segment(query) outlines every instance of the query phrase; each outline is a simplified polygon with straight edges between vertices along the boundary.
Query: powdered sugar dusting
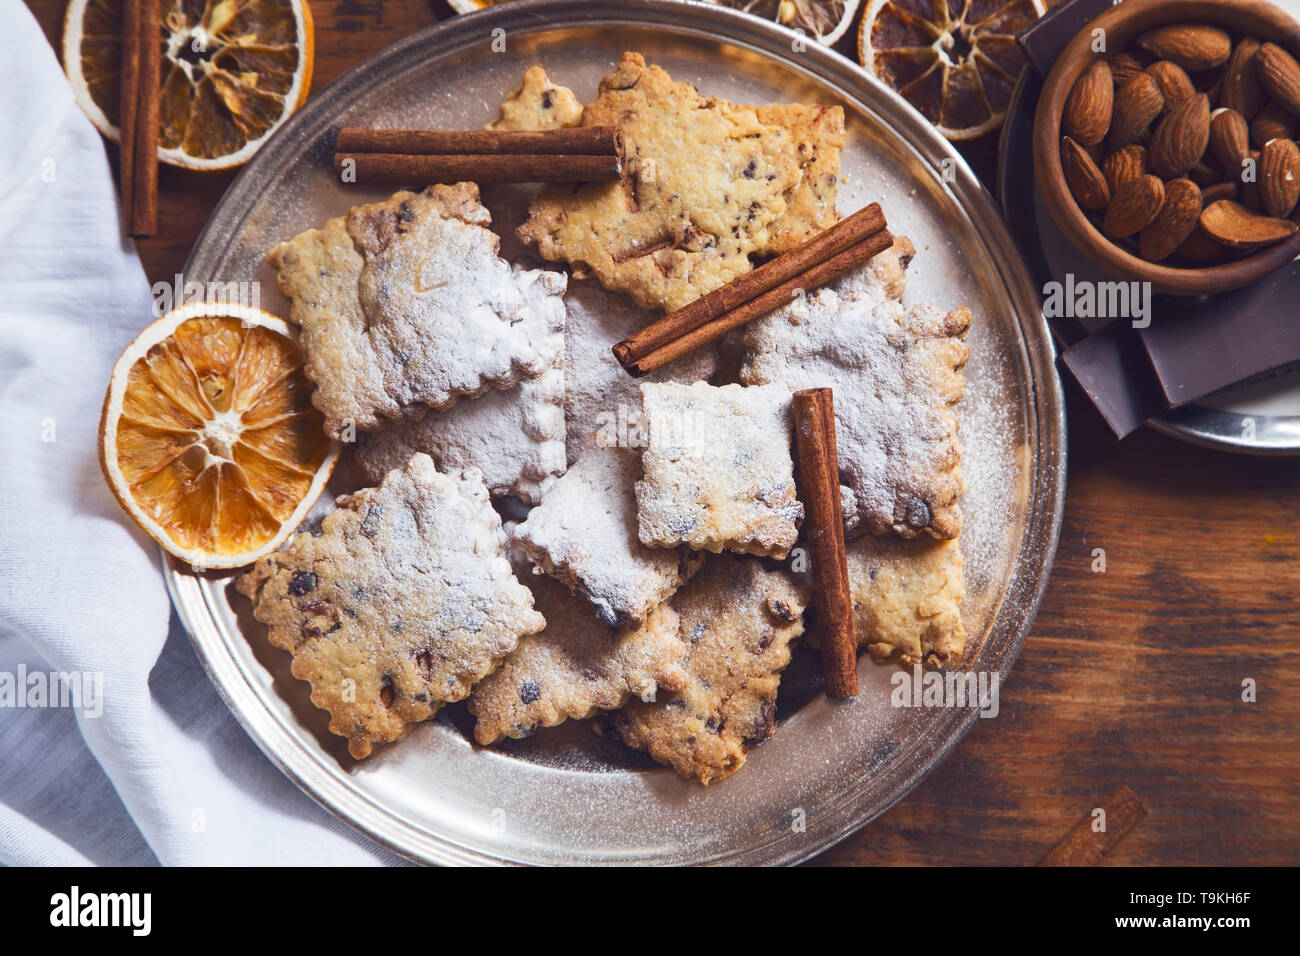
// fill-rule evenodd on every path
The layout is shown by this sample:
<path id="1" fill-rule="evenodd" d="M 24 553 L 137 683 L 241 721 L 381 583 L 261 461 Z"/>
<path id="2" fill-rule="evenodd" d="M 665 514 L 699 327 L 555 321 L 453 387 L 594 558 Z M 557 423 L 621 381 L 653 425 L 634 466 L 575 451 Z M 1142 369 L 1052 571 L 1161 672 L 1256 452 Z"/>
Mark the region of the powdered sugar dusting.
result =
<path id="1" fill-rule="evenodd" d="M 962 307 L 947 313 L 930 305 L 903 306 L 870 265 L 857 270 L 752 322 L 739 337 L 749 351 L 739 377 L 748 385 L 778 383 L 792 389 L 833 387 L 841 480 L 850 488 L 860 524 L 874 534 L 896 533 L 908 538 L 927 531 L 941 538 L 953 538 L 960 532 L 957 419 L 951 407 L 960 397 L 965 384 L 961 372 L 970 352 L 963 339 L 970 321 L 970 312 Z"/>

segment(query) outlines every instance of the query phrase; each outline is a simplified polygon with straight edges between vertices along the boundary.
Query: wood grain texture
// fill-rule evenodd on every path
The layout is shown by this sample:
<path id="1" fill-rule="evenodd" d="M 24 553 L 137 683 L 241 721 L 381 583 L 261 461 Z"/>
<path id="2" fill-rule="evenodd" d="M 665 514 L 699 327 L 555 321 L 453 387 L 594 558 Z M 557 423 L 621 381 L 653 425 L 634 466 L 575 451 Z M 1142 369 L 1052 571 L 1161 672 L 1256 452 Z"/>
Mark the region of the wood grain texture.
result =
<path id="1" fill-rule="evenodd" d="M 1002 691 L 1000 716 L 978 721 L 970 734 L 920 786 L 882 818 L 816 859 L 821 865 L 1035 864 L 1081 817 L 1124 783 L 1140 795 L 1149 815 L 1106 858 L 1108 864 L 1300 864 L 1300 827 L 1294 807 L 1300 756 L 1300 461 L 1211 453 L 1144 430 L 1118 444 L 1080 393 L 1071 387 L 1069 485 L 1060 548 L 1046 597 L 1021 656 Z M 316 93 L 365 56 L 449 13 L 441 0 L 316 0 Z M 180 271 L 193 241 L 232 176 L 203 176 L 164 167 L 160 179 L 159 236 L 137 243 L 151 282 Z M 57 49 L 64 0 L 28 0 Z M 977 171 L 989 178 L 996 160 L 996 137 L 987 137 L 962 149 Z M 1258 682 L 1258 702 L 1241 702 L 1241 681 L 1250 676 Z M 1106 549 L 1106 573 L 1092 572 L 1096 547 Z"/>

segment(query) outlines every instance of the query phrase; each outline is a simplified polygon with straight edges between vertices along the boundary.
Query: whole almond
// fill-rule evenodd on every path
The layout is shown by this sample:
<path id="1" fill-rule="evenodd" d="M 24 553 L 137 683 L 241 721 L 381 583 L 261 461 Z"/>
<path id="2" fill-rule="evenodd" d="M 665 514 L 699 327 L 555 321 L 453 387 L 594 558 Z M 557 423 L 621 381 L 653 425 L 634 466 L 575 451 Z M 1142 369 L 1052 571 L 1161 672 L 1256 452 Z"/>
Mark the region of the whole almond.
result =
<path id="1" fill-rule="evenodd" d="M 1112 197 L 1106 210 L 1103 222 L 1103 232 L 1113 239 L 1122 238 L 1139 232 L 1151 224 L 1158 214 L 1164 199 L 1164 186 L 1159 178 L 1145 174 L 1121 186 Z"/>
<path id="2" fill-rule="evenodd" d="M 1119 149 L 1136 141 L 1162 110 L 1164 101 L 1156 80 L 1147 73 L 1143 72 L 1136 75 L 1121 88 L 1115 96 L 1110 130 L 1107 139 L 1107 145 L 1112 149 Z"/>
<path id="3" fill-rule="evenodd" d="M 1119 187 L 1130 181 L 1147 173 L 1147 158 L 1146 149 L 1139 145 L 1131 144 L 1109 154 L 1103 162 L 1101 169 L 1111 193 L 1117 191 Z"/>
<path id="4" fill-rule="evenodd" d="M 1202 196 L 1200 188 L 1190 180 L 1179 178 L 1165 184 L 1163 203 L 1154 221 L 1142 231 L 1139 240 L 1139 252 L 1142 257 L 1153 262 L 1165 259 L 1186 240 L 1198 224 L 1202 206 Z"/>
<path id="5" fill-rule="evenodd" d="M 1160 60 L 1148 67 L 1145 71 L 1155 79 L 1160 89 L 1164 102 L 1163 110 L 1167 112 L 1180 102 L 1194 95 L 1196 90 L 1190 77 L 1181 67 L 1168 60 Z"/>
<path id="6" fill-rule="evenodd" d="M 1249 121 L 1260 109 L 1264 102 L 1264 94 L 1256 70 L 1254 59 L 1260 45 L 1254 38 L 1242 38 L 1235 47 L 1226 68 L 1219 104 L 1236 111 Z"/>
<path id="7" fill-rule="evenodd" d="M 1202 188 L 1202 204 L 1208 205 L 1221 199 L 1237 200 L 1239 195 L 1238 184 L 1232 180 L 1224 180 Z"/>
<path id="8" fill-rule="evenodd" d="M 1066 101 L 1062 119 L 1064 133 L 1078 143 L 1085 145 L 1093 145 L 1101 142 L 1110 126 L 1114 94 L 1114 88 L 1109 66 L 1105 61 L 1097 60 L 1076 80 Z"/>
<path id="9" fill-rule="evenodd" d="M 1259 191 L 1263 212 L 1277 218 L 1285 218 L 1289 216 L 1300 199 L 1300 150 L 1292 140 L 1279 138 L 1269 141 L 1261 150 L 1258 169 Z"/>
<path id="10" fill-rule="evenodd" d="M 1105 178 L 1089 154 L 1069 136 L 1062 137 L 1060 149 L 1062 169 L 1071 193 L 1080 207 L 1086 210 L 1099 210 L 1105 208 L 1110 200 L 1110 190 Z"/>
<path id="11" fill-rule="evenodd" d="M 1134 76 L 1144 71 L 1144 61 L 1132 52 L 1121 52 L 1110 61 L 1110 65 L 1113 82 L 1116 90 L 1122 87 Z"/>
<path id="12" fill-rule="evenodd" d="M 1269 141 L 1276 138 L 1294 138 L 1297 131 L 1297 122 L 1295 117 L 1288 113 L 1275 102 L 1269 101 L 1256 115 L 1251 121 L 1250 126 L 1251 142 L 1256 148 L 1260 148 Z"/>
<path id="13" fill-rule="evenodd" d="M 1230 250 L 1210 236 L 1198 225 L 1188 237 L 1175 251 L 1175 255 L 1179 257 L 1202 262 L 1219 260 L 1225 257 Z"/>
<path id="14" fill-rule="evenodd" d="M 1213 239 L 1229 247 L 1250 249 L 1274 244 L 1294 234 L 1299 227 L 1289 220 L 1266 216 L 1256 213 L 1237 203 L 1227 200 L 1220 200 L 1202 210 L 1200 222 L 1201 228 Z"/>
<path id="15" fill-rule="evenodd" d="M 1255 56 L 1256 70 L 1260 81 L 1265 90 L 1285 109 L 1293 115 L 1300 115 L 1300 66 L 1294 57 L 1278 45 L 1271 43 L 1262 43 Z"/>
<path id="16" fill-rule="evenodd" d="M 1242 114 L 1231 108 L 1220 108 L 1211 117 L 1209 147 L 1212 155 L 1225 170 L 1239 170 L 1242 159 L 1249 153 L 1249 130 L 1247 122 Z"/>
<path id="17" fill-rule="evenodd" d="M 1203 24 L 1173 24 L 1154 29 L 1140 36 L 1137 42 L 1140 47 L 1160 59 L 1168 60 L 1189 71 L 1209 69 L 1224 63 L 1229 59 L 1232 49 L 1230 37 L 1226 32 L 1219 28 Z"/>
<path id="18" fill-rule="evenodd" d="M 1155 130 L 1148 153 L 1149 166 L 1154 173 L 1166 179 L 1181 176 L 1193 167 L 1205 152 L 1209 140 L 1210 114 L 1208 97 L 1202 93 L 1183 101 L 1173 108 Z"/>

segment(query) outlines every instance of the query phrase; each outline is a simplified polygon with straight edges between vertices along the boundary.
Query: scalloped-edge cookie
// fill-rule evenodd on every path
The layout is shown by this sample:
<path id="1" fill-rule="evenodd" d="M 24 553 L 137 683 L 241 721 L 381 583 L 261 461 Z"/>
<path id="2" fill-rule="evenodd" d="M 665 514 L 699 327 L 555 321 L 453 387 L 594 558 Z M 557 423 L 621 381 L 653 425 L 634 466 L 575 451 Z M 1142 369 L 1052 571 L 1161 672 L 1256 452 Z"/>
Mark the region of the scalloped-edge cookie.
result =
<path id="1" fill-rule="evenodd" d="M 476 686 L 467 702 L 469 712 L 476 717 L 475 739 L 484 746 L 505 738 L 527 738 L 540 727 L 553 727 L 569 719 L 585 719 L 598 711 L 617 709 L 633 698 L 652 702 L 659 692 L 681 690 L 685 685 L 686 675 L 678 660 L 681 654 L 677 613 L 666 602 L 655 609 L 641 626 L 615 630 L 596 618 L 590 605 L 557 582 L 539 576 L 530 581 L 538 609 L 548 621 L 544 630 L 524 638 L 501 666 Z"/>
<path id="2" fill-rule="evenodd" d="M 532 66 L 525 71 L 521 85 L 501 105 L 499 118 L 487 124 L 486 128 L 505 131 L 535 131 L 577 126 L 581 123 L 582 105 L 570 89 L 551 82 L 542 66 Z"/>
<path id="3" fill-rule="evenodd" d="M 740 552 L 783 559 L 796 540 L 804 509 L 796 494 L 793 462 L 790 451 L 790 392 L 781 386 L 643 384 L 643 420 L 650 438 L 642 453 L 644 478 L 636 484 L 639 539 L 651 547 L 687 546 L 696 550 Z"/>
<path id="4" fill-rule="evenodd" d="M 385 422 L 421 418 L 429 408 L 446 408 L 461 396 L 476 396 L 492 388 L 506 388 L 543 372 L 547 365 L 521 326 L 530 304 L 506 261 L 498 257 L 499 239 L 489 228 L 490 214 L 479 202 L 476 184 L 434 185 L 419 194 L 401 191 L 386 200 L 357 207 L 274 248 L 267 258 L 277 270 L 280 289 L 292 300 L 291 319 L 300 326 L 306 374 L 316 386 L 312 401 L 326 416 L 325 430 L 334 438 L 342 438 L 348 426 L 371 431 Z"/>
<path id="5" fill-rule="evenodd" d="M 601 620 L 614 627 L 645 621 L 653 609 L 673 594 L 698 565 L 698 557 L 673 550 L 647 548 L 638 540 L 634 484 L 641 473 L 639 455 L 627 448 L 590 446 L 554 485 L 514 532 L 513 545 L 533 563 L 535 573 L 548 574 L 591 602 Z"/>
<path id="6" fill-rule="evenodd" d="M 472 399 L 463 399 L 444 411 L 430 411 L 423 418 L 359 436 L 353 453 L 356 466 L 366 481 L 377 484 L 390 469 L 401 467 L 415 452 L 427 452 L 442 471 L 476 466 L 481 472 L 492 496 L 514 495 L 528 503 L 536 503 L 567 466 L 565 412 L 565 307 L 562 297 L 567 278 L 561 273 L 515 269 L 516 282 L 528 303 L 521 326 L 548 365 L 539 377 L 526 380 L 513 389 L 491 391 Z"/>
<path id="7" fill-rule="evenodd" d="M 775 729 L 776 700 L 781 672 L 789 662 L 792 644 L 803 632 L 803 613 L 809 597 L 783 570 L 769 571 L 755 558 L 724 555 L 708 558 L 705 567 L 672 598 L 671 605 L 678 615 L 688 685 L 677 693 L 661 694 L 653 704 L 635 700 L 608 718 L 608 724 L 629 746 L 648 751 L 657 761 L 671 765 L 681 776 L 706 784 L 729 776 L 744 764 L 750 745 L 770 737 Z"/>
<path id="8" fill-rule="evenodd" d="M 936 540 L 924 536 L 913 539 L 864 537 L 848 544 L 847 555 L 857 641 L 878 663 L 896 655 L 903 663 L 939 666 L 960 664 L 967 639 L 960 609 L 965 591 L 962 554 L 958 540 Z"/>
<path id="9" fill-rule="evenodd" d="M 866 649 L 877 664 L 893 659 L 906 663 L 937 667 L 957 667 L 963 659 L 967 637 L 961 607 L 965 592 L 963 561 L 959 540 L 937 540 L 925 535 L 911 538 L 865 536 L 848 542 L 846 550 L 857 647 Z M 820 628 L 809 631 L 810 642 L 820 647 Z"/>
<path id="10" fill-rule="evenodd" d="M 608 289 L 628 293 L 643 308 L 673 311 L 753 268 L 748 255 L 766 249 L 771 224 L 786 212 L 786 195 L 799 184 L 802 173 L 795 139 L 785 127 L 760 121 L 754 108 L 700 95 L 690 83 L 672 81 L 667 73 L 634 53 L 625 53 L 615 70 L 600 81 L 598 98 L 583 109 L 582 125 L 617 125 L 623 133 L 625 174 L 622 181 L 547 189 L 531 206 L 529 219 L 516 231 L 520 239 L 550 261 L 568 261 L 577 279 L 593 275 Z"/>
<path id="11" fill-rule="evenodd" d="M 311 684 L 311 702 L 330 713 L 330 731 L 347 739 L 351 756 L 365 759 L 376 744 L 399 740 L 416 723 L 432 718 L 443 703 L 462 699 L 515 648 L 520 638 L 543 629 L 546 620 L 533 608 L 533 596 L 515 577 L 502 546 L 502 526 L 476 470 L 441 474 L 427 455 L 416 454 L 401 471 L 392 471 L 380 486 L 338 498 L 337 509 L 324 517 L 319 534 L 299 534 L 283 549 L 264 558 L 237 580 L 237 590 L 253 599 L 255 617 L 268 626 L 270 643 L 293 654 L 292 675 Z"/>
<path id="12" fill-rule="evenodd" d="M 756 113 L 760 122 L 782 126 L 791 132 L 795 142 L 801 170 L 800 182 L 786 194 L 787 210 L 772 224 L 763 252 L 769 254 L 785 253 L 838 222 L 837 200 L 840 170 L 840 155 L 846 139 L 844 110 L 840 105 L 831 107 L 797 104 L 770 104 L 756 107 Z"/>
<path id="13" fill-rule="evenodd" d="M 959 467 L 961 452 L 955 406 L 965 390 L 963 370 L 971 351 L 964 340 L 971 322 L 971 311 L 963 306 L 946 312 L 926 304 L 903 308 L 892 292 L 901 292 L 901 276 L 893 275 L 888 262 L 901 274 L 897 255 L 879 266 L 861 268 L 748 324 L 739 337 L 747 352 L 739 379 L 749 385 L 777 383 L 789 390 L 833 385 L 841 482 L 848 487 L 846 528 L 909 537 L 925 532 L 937 538 L 955 538 L 962 527 L 958 501 L 963 488 Z"/>

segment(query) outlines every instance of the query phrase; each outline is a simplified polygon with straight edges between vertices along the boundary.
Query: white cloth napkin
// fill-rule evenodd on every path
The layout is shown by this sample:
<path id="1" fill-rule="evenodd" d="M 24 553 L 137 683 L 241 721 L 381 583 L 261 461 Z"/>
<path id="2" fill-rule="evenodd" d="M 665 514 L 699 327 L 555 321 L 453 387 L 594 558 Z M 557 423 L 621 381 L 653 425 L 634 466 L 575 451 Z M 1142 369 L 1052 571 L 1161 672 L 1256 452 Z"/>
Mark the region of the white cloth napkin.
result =
<path id="1" fill-rule="evenodd" d="M 101 138 L 77 107 L 53 51 L 29 11 L 19 0 L 0 0 L 0 226 L 0 864 L 356 864 L 397 862 L 399 858 L 355 833 L 309 800 L 258 751 L 217 696 L 169 607 L 156 546 L 124 517 L 104 484 L 96 457 L 97 423 L 111 365 L 124 346 L 151 320 L 150 290 L 131 243 L 120 238 L 115 187 Z M 31 675 L 53 671 L 102 674 L 102 700 L 82 699 L 83 708 L 15 706 L 36 702 Z"/>

